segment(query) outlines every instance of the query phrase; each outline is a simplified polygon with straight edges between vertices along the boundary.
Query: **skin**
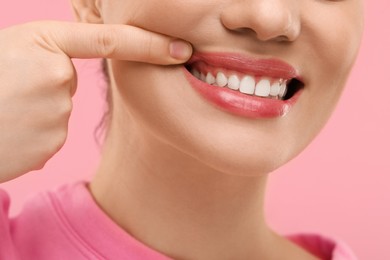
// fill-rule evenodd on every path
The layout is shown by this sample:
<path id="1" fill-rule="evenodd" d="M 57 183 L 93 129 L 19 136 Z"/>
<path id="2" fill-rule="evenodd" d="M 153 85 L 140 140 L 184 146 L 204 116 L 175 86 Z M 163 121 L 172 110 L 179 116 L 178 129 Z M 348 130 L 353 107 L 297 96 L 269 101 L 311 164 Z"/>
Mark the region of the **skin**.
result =
<path id="1" fill-rule="evenodd" d="M 68 122 L 72 107 L 72 97 L 76 90 L 77 76 L 71 58 L 111 58 L 161 64 L 175 64 L 183 62 L 188 59 L 192 51 L 191 47 L 188 43 L 133 27 L 121 25 L 93 25 L 48 21 L 43 21 L 14 26 L 0 31 L 0 47 L 3 51 L 0 55 L 0 133 L 0 182 L 10 180 L 30 171 L 41 169 L 45 164 L 63 145 L 66 139 Z M 45 76 L 41 77 L 44 70 Z"/>
<path id="2" fill-rule="evenodd" d="M 109 66 L 113 99 L 111 123 L 104 149 L 101 164 L 90 188 L 96 200 L 106 213 L 128 232 L 141 241 L 157 250 L 177 259 L 314 259 L 312 255 L 274 233 L 267 225 L 264 215 L 263 204 L 267 175 L 296 156 L 315 137 L 326 122 L 337 103 L 357 54 L 363 27 L 363 2 L 358 0 L 331 1 L 295 0 L 247 0 L 159 1 L 155 0 L 111 1 L 96 1 L 91 13 L 98 22 L 135 25 L 144 29 L 180 38 L 190 42 L 196 51 L 209 52 L 232 52 L 263 58 L 279 58 L 293 65 L 304 79 L 305 88 L 295 107 L 283 118 L 253 120 L 229 114 L 210 105 L 192 90 L 183 75 L 182 66 L 165 67 L 114 60 L 109 60 Z M 80 1 L 74 1 L 75 10 L 82 9 Z M 86 23 L 90 20 L 81 18 Z"/>
<path id="3" fill-rule="evenodd" d="M 39 168 L 60 148 L 65 140 L 76 76 L 70 58 L 108 57 L 112 96 L 111 118 L 100 166 L 89 187 L 98 204 L 123 229 L 147 245 L 176 259 L 316 259 L 313 255 L 272 231 L 265 222 L 263 205 L 267 175 L 293 158 L 309 144 L 326 122 L 337 103 L 357 54 L 363 27 L 362 0 L 327 1 L 323 0 L 131 0 L 73 0 L 73 6 L 79 21 L 93 24 L 85 27 L 61 23 L 26 25 L 0 31 L 0 47 L 10 50 L 1 54 L 2 66 L 1 82 L 8 84 L 0 89 L 0 106 L 13 107 L 12 114 L 1 114 L 2 134 L 7 133 L 11 138 L 1 138 L 1 158 L 8 158 L 1 164 L 0 175 L 2 181 L 16 177 L 27 171 Z M 175 59 L 168 53 L 170 40 L 178 38 L 189 41 L 196 51 L 238 53 L 260 58 L 278 58 L 290 63 L 299 71 L 304 80 L 305 88 L 296 105 L 287 115 L 281 118 L 255 120 L 236 116 L 211 106 L 191 89 L 183 74 L 183 66 L 165 66 L 149 64 L 176 64 L 186 61 L 189 52 Z M 29 111 L 31 116 L 20 122 L 19 117 L 25 114 L 26 99 L 29 107 L 40 108 Z M 14 148 L 22 145 L 32 148 L 24 154 Z M 42 67 L 50 69 L 44 73 L 53 76 L 42 82 Z M 20 50 L 28 50 L 27 46 L 34 46 L 34 51 L 20 54 Z M 20 74 L 29 79 L 30 85 L 20 79 Z M 27 42 L 19 35 L 32 35 Z M 123 24 L 110 27 L 95 24 Z M 54 109 L 52 97 L 59 98 Z M 27 160 L 16 164 L 9 163 L 20 159 Z M 15 56 L 22 60 L 13 63 Z M 43 151 L 34 151 L 39 146 Z"/>
<path id="4" fill-rule="evenodd" d="M 253 120 L 236 116 L 220 110 L 209 104 L 193 91 L 184 77 L 181 66 L 165 67 L 113 60 L 109 64 L 113 101 L 111 122 L 100 166 L 90 188 L 96 200 L 106 213 L 128 232 L 144 243 L 176 259 L 315 259 L 312 255 L 274 233 L 268 226 L 264 217 L 263 203 L 267 174 L 289 161 L 305 148 L 323 127 L 337 103 L 357 54 L 363 27 L 363 2 L 358 0 L 333 1 L 293 0 L 247 0 L 159 1 L 155 0 L 111 1 L 96 1 L 94 12 L 100 23 L 128 24 L 183 39 L 191 43 L 196 51 L 209 52 L 232 52 L 263 58 L 279 58 L 293 65 L 304 79 L 305 88 L 295 107 L 283 118 Z M 75 10 L 81 3 L 74 0 Z"/>

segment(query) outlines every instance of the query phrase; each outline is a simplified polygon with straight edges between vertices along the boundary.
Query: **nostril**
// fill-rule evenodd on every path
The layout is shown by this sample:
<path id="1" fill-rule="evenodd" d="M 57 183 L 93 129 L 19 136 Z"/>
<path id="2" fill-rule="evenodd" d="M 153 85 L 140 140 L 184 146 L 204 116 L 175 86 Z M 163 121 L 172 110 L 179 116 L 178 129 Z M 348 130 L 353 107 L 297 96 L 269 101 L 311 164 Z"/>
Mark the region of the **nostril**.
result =
<path id="1" fill-rule="evenodd" d="M 242 28 L 238 28 L 234 30 L 235 33 L 240 34 L 244 34 L 249 35 L 251 34 L 256 36 L 257 35 L 256 31 L 251 28 L 247 27 L 240 27 Z"/>

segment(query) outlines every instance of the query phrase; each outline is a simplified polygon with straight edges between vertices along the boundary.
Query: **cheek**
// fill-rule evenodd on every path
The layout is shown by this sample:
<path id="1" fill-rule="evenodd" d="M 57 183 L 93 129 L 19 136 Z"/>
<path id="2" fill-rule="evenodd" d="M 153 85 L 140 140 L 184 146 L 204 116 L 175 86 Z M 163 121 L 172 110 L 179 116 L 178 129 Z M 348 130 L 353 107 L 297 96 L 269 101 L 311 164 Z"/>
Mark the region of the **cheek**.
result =
<path id="1" fill-rule="evenodd" d="M 120 61 L 111 61 L 110 63 L 112 70 L 114 82 L 113 86 L 113 90 L 118 92 L 121 99 L 133 117 L 134 116 L 142 119 L 140 121 L 147 121 L 156 122 L 156 125 L 163 125 L 164 119 L 160 117 L 165 113 L 169 112 L 164 103 L 174 102 L 174 99 L 168 95 L 165 95 L 167 84 L 161 84 L 161 72 L 156 75 L 156 70 L 159 71 L 158 66 L 149 65 L 141 63 L 136 63 Z M 169 70 L 166 67 L 164 71 Z"/>
<path id="2" fill-rule="evenodd" d="M 306 120 L 310 120 L 310 122 L 318 122 L 312 127 L 321 128 L 333 110 L 343 90 L 358 53 L 363 30 L 363 11 L 362 7 L 358 1 L 352 0 L 329 5 L 325 8 L 322 4 L 312 6 L 312 12 L 307 12 L 302 17 L 302 23 L 309 25 L 303 28 L 301 43 L 303 44 L 304 58 L 304 73 L 311 76 L 307 78 L 307 94 L 311 96 L 304 101 L 307 102 L 306 106 L 313 108 L 314 113 L 308 113 Z"/>
<path id="3" fill-rule="evenodd" d="M 329 89 L 333 85 L 342 86 L 347 78 L 357 56 L 363 31 L 363 10 L 359 0 L 350 0 L 332 4 L 326 8 L 322 4 L 318 4 L 318 8 L 312 7 L 312 12 L 306 12 L 302 19 L 302 24 L 308 24 L 307 28 L 304 27 L 303 37 L 307 37 L 304 41 L 307 45 L 307 57 L 305 68 L 313 68 L 310 73 L 317 76 L 319 80 L 330 85 L 326 88 Z"/>
<path id="4" fill-rule="evenodd" d="M 200 41 L 204 42 L 209 38 L 207 33 L 197 34 L 193 30 L 196 26 L 196 31 L 208 32 L 210 26 L 210 22 L 219 24 L 216 19 L 208 19 L 213 16 L 217 16 L 217 11 L 218 5 L 221 5 L 221 1 L 207 0 L 208 1 L 190 0 L 152 0 L 110 1 L 106 0 L 102 9 L 104 10 L 103 17 L 105 23 L 110 23 L 127 24 L 139 27 L 147 30 L 164 34 L 184 39 L 193 39 L 192 43 Z"/>

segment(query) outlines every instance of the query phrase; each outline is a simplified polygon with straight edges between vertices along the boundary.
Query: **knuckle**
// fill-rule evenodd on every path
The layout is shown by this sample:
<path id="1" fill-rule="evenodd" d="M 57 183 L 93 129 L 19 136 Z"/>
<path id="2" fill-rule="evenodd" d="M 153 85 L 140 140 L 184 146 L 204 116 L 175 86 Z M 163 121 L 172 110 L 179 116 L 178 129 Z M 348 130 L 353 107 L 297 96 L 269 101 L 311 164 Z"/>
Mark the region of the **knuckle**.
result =
<path id="1" fill-rule="evenodd" d="M 62 66 L 62 67 L 59 68 L 55 70 L 51 73 L 52 80 L 55 85 L 61 85 L 59 86 L 67 85 L 73 82 L 74 78 L 74 71 L 71 69 Z"/>
<path id="2" fill-rule="evenodd" d="M 48 143 L 45 150 L 45 155 L 46 161 L 49 159 L 61 149 L 64 145 L 66 141 L 67 135 L 67 131 L 62 129 L 58 131 L 55 134 Z"/>
<path id="3" fill-rule="evenodd" d="M 71 102 L 61 102 L 61 104 L 51 105 L 52 111 L 51 109 L 52 113 L 48 119 L 50 122 L 48 125 L 51 129 L 48 136 L 52 136 L 54 138 L 63 137 L 62 131 L 66 131 L 68 127 L 70 117 L 72 109 L 72 105 Z"/>
<path id="4" fill-rule="evenodd" d="M 69 117 L 69 116 L 71 112 L 73 107 L 73 103 L 72 103 L 71 99 L 66 99 L 65 101 L 61 102 L 61 103 L 58 107 L 58 111 L 61 117 Z"/>
<path id="5" fill-rule="evenodd" d="M 32 170 L 38 171 L 43 169 L 45 166 L 47 162 L 47 160 L 42 160 L 38 162 L 37 162 L 33 168 Z"/>
<path id="6" fill-rule="evenodd" d="M 62 129 L 58 135 L 57 141 L 55 142 L 53 146 L 54 150 L 55 153 L 59 151 L 64 145 L 66 141 L 67 137 L 67 131 L 63 130 Z"/>
<path id="7" fill-rule="evenodd" d="M 48 161 L 62 148 L 65 143 L 66 137 L 66 131 L 62 131 L 58 133 L 57 132 L 54 136 L 48 137 L 47 137 L 44 143 L 41 143 L 41 146 L 38 153 L 36 153 L 37 158 L 38 157 L 35 161 L 35 165 L 34 170 L 39 170 L 43 169 Z"/>
<path id="8" fill-rule="evenodd" d="M 96 49 L 97 53 L 104 57 L 108 57 L 112 56 L 115 52 L 117 47 L 117 35 L 114 29 L 108 29 L 104 30 L 98 34 L 96 44 Z"/>

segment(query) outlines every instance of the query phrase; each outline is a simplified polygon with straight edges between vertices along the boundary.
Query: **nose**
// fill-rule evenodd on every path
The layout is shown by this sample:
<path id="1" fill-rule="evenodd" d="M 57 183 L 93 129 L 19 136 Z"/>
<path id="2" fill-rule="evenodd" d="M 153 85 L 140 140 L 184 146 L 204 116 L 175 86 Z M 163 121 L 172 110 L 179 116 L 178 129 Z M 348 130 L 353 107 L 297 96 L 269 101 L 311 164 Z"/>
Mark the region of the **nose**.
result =
<path id="1" fill-rule="evenodd" d="M 299 36 L 301 29 L 301 25 L 299 11 L 299 5 L 296 0 L 231 0 L 229 5 L 222 11 L 221 18 L 222 24 L 229 30 L 243 33 L 249 31 L 254 32 L 257 38 L 262 41 L 294 41 Z"/>

